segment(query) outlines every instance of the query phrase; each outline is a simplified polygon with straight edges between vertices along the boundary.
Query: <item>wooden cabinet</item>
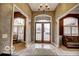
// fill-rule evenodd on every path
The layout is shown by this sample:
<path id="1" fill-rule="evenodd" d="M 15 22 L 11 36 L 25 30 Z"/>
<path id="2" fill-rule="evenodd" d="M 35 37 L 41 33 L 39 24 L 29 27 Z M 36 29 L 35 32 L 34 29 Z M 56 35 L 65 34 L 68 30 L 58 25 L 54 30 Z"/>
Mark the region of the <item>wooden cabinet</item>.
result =
<path id="1" fill-rule="evenodd" d="M 79 36 L 63 36 L 63 44 L 67 47 L 78 47 L 79 49 Z"/>

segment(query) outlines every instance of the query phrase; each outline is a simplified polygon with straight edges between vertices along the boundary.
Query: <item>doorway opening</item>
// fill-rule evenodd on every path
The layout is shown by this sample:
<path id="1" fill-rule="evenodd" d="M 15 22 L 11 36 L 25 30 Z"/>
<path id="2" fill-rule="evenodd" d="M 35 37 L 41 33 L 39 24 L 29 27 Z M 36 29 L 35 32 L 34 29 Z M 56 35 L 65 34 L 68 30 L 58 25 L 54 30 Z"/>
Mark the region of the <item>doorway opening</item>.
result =
<path id="1" fill-rule="evenodd" d="M 25 46 L 25 33 L 24 35 L 25 30 L 23 29 L 25 29 L 24 24 L 24 19 L 17 17 L 19 18 L 15 18 L 14 20 L 13 29 L 13 44 L 17 52 L 24 48 Z"/>
<path id="2" fill-rule="evenodd" d="M 14 6 L 14 12 L 13 23 L 12 36 L 13 41 L 12 39 L 12 45 L 14 49 L 13 51 L 12 49 L 13 54 L 15 51 L 16 53 L 24 49 L 25 47 L 26 49 L 26 19 L 25 15 L 22 14 L 16 6 Z"/>
<path id="3" fill-rule="evenodd" d="M 36 16 L 35 21 L 36 19 L 35 24 L 35 42 L 42 43 L 51 43 L 51 17 L 47 15 L 38 15 L 40 16 Z"/>

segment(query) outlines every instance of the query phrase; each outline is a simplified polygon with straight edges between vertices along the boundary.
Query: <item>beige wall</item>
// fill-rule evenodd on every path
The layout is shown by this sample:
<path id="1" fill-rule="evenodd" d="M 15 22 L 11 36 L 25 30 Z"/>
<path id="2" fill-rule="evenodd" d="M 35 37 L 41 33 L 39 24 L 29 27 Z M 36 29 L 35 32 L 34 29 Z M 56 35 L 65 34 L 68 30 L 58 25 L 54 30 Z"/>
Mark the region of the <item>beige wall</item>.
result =
<path id="1" fill-rule="evenodd" d="M 56 19 L 61 16 L 69 10 L 77 4 L 75 3 L 60 3 L 57 7 L 55 11 L 55 19 Z"/>
<path id="2" fill-rule="evenodd" d="M 11 43 L 11 28 L 12 14 L 13 11 L 12 4 L 0 4 L 0 53 L 1 53 L 5 52 L 4 49 L 7 45 L 8 46 L 10 47 Z M 2 38 L 2 36 L 3 34 L 6 34 L 8 36 L 4 38 Z M 6 52 L 8 53 L 10 53 L 10 51 Z"/>
<path id="3" fill-rule="evenodd" d="M 15 5 L 21 9 L 24 13 L 30 17 L 32 16 L 32 12 L 28 4 L 26 3 L 16 3 Z"/>
<path id="4" fill-rule="evenodd" d="M 35 19 L 34 18 L 35 16 L 43 14 L 42 12 L 34 11 L 33 12 L 32 21 L 31 28 L 32 26 L 32 31 L 31 36 L 32 34 L 32 39 L 34 42 L 35 38 L 35 24 L 34 23 Z M 48 12 L 45 14 L 48 15 L 52 17 L 52 41 L 53 39 L 53 26 L 54 16 L 54 12 L 52 11 Z"/>

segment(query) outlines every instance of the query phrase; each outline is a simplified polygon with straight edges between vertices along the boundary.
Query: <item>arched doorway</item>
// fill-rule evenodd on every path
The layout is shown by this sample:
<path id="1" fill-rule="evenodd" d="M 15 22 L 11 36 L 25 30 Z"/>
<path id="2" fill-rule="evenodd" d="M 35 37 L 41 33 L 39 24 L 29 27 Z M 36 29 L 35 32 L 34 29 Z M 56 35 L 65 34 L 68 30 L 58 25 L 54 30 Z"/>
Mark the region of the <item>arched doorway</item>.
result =
<path id="1" fill-rule="evenodd" d="M 14 26 L 13 31 L 14 37 L 16 40 L 17 41 L 23 41 L 24 42 L 25 41 L 24 36 L 24 23 L 25 25 L 24 21 L 25 22 L 23 18 L 18 18 L 20 17 L 14 19 L 14 25 L 13 23 Z"/>
<path id="2" fill-rule="evenodd" d="M 39 15 L 35 17 L 35 42 L 47 43 L 51 43 L 51 16 L 47 15 L 42 14 L 44 15 Z"/>
<path id="3" fill-rule="evenodd" d="M 13 46 L 15 47 L 15 51 L 18 52 L 23 49 L 25 48 L 25 43 L 26 39 L 25 38 L 25 31 L 26 33 L 25 28 L 26 30 L 25 25 L 25 19 L 20 17 L 16 17 L 15 19 L 14 17 L 13 28 Z"/>

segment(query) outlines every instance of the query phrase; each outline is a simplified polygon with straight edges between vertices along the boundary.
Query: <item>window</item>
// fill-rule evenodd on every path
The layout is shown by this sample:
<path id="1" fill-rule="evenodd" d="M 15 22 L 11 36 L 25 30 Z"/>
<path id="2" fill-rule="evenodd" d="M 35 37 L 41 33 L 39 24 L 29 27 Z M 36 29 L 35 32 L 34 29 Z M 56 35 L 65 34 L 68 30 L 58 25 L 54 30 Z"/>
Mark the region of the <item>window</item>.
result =
<path id="1" fill-rule="evenodd" d="M 36 21 L 34 22 L 50 22 L 50 17 L 47 15 L 40 15 L 36 17 Z"/>
<path id="2" fill-rule="evenodd" d="M 78 19 L 77 19 L 73 17 L 68 17 L 64 19 L 64 35 L 69 36 L 78 36 Z"/>
<path id="3" fill-rule="evenodd" d="M 15 37 L 16 35 L 18 40 L 24 39 L 24 19 L 22 18 L 15 18 L 14 21 L 13 27 L 14 26 L 13 30 L 13 34 Z"/>
<path id="4" fill-rule="evenodd" d="M 71 36 L 70 30 L 71 32 L 70 27 L 64 26 L 64 35 L 66 35 Z"/>
<path id="5" fill-rule="evenodd" d="M 14 21 L 14 25 L 24 25 L 24 19 L 22 18 L 15 18 Z"/>

